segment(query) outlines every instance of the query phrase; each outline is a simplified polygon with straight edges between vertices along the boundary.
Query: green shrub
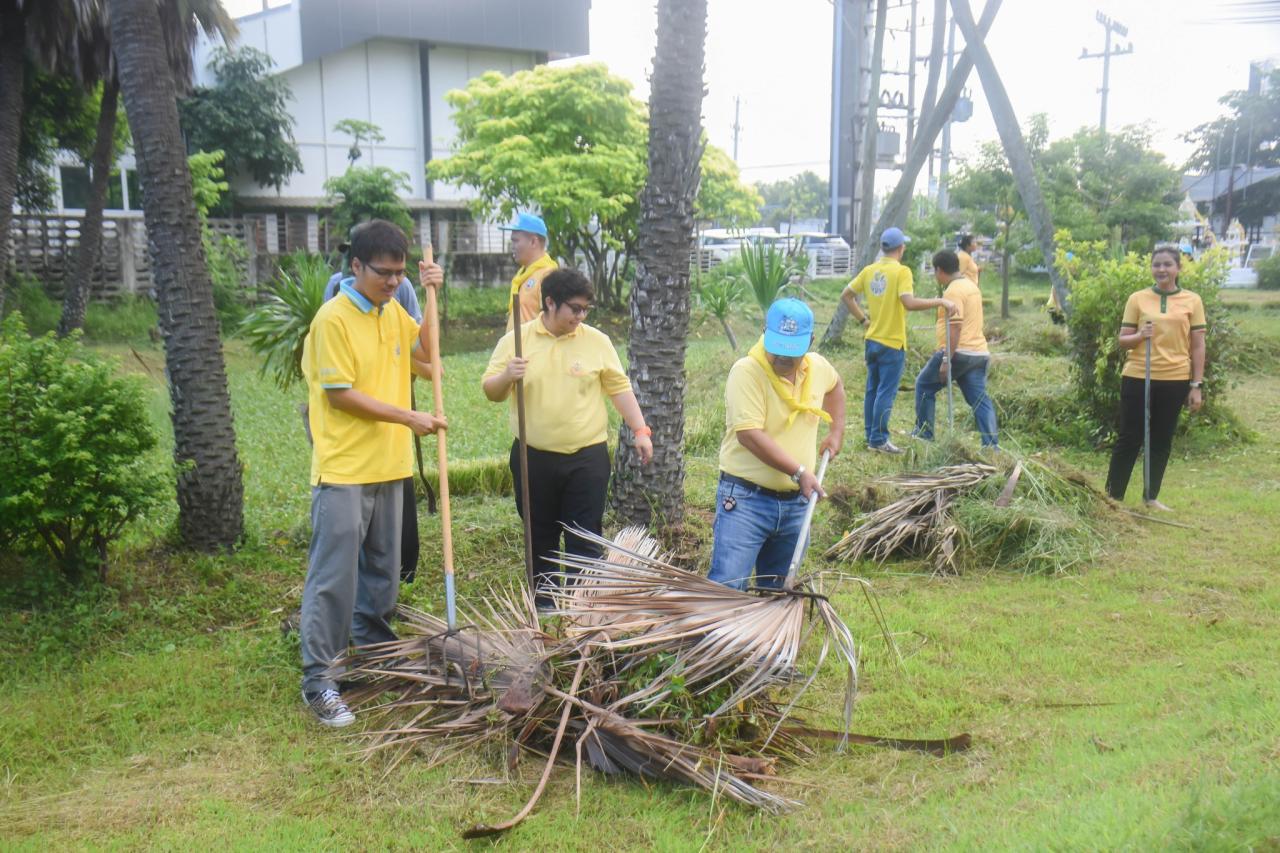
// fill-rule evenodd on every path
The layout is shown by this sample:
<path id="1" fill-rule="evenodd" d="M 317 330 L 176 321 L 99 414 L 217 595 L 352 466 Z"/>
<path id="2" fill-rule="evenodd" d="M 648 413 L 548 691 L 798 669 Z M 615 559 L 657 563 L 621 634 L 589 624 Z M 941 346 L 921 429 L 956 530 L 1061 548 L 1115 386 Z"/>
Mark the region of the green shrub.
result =
<path id="1" fill-rule="evenodd" d="M 84 328 L 85 340 L 108 343 L 131 343 L 149 340 L 158 323 L 158 318 L 155 304 L 146 297 L 128 295 L 109 303 L 91 303 L 87 306 Z"/>
<path id="2" fill-rule="evenodd" d="M 329 195 L 334 206 L 328 222 L 330 233 L 346 235 L 353 225 L 376 218 L 385 219 L 401 227 L 407 235 L 412 233 L 412 217 L 401 196 L 410 190 L 408 175 L 382 166 L 350 167 L 344 174 L 330 178 L 324 184 L 324 190 Z"/>
<path id="3" fill-rule="evenodd" d="M 28 275 L 18 273 L 10 283 L 11 290 L 5 304 L 6 313 L 15 312 L 21 313 L 31 334 L 42 334 L 56 329 L 61 315 L 61 305 L 50 297 L 39 281 Z"/>
<path id="4" fill-rule="evenodd" d="M 1124 308 L 1130 294 L 1151 286 L 1150 256 L 1131 253 L 1117 257 L 1105 241 L 1072 241 L 1069 232 L 1060 232 L 1057 238 L 1056 264 L 1069 283 L 1073 312 L 1069 328 L 1073 378 L 1081 406 L 1093 424 L 1094 439 L 1103 441 L 1117 426 L 1122 367 L 1129 354 L 1118 346 L 1117 338 Z M 1238 333 L 1219 294 L 1228 269 L 1224 254 L 1211 251 L 1198 261 L 1184 260 L 1179 278 L 1180 287 L 1199 294 L 1204 304 L 1207 326 L 1206 340 L 1205 405 L 1200 418 L 1210 423 L 1234 420 L 1217 412 L 1238 363 Z"/>
<path id="5" fill-rule="evenodd" d="M 207 264 L 212 284 L 214 303 L 221 327 L 224 332 L 231 332 L 241 323 L 250 310 L 250 295 L 246 287 L 243 270 L 248 258 L 247 250 L 241 241 L 229 235 L 217 236 L 206 227 L 202 236 Z"/>
<path id="6" fill-rule="evenodd" d="M 116 377 L 114 366 L 81 347 L 78 334 L 59 341 L 53 334 L 30 338 L 20 313 L 13 313 L 0 325 L 0 444 L 7 448 L 0 458 L 0 548 L 48 549 L 68 580 L 80 580 L 90 568 L 105 576 L 108 546 L 126 524 L 157 504 L 166 490 L 165 478 L 154 467 L 149 452 L 158 441 L 148 418 L 143 389 L 137 379 Z"/>
<path id="7" fill-rule="evenodd" d="M 1264 290 L 1280 290 L 1280 253 L 1257 262 L 1256 269 L 1258 276 L 1258 288 Z"/>
<path id="8" fill-rule="evenodd" d="M 244 318 L 239 328 L 253 350 L 264 358 L 262 373 L 271 375 L 282 390 L 303 378 L 301 362 L 304 341 L 316 313 L 324 303 L 324 293 L 331 272 L 323 257 L 300 250 L 282 259 L 279 276 L 262 303 Z"/>

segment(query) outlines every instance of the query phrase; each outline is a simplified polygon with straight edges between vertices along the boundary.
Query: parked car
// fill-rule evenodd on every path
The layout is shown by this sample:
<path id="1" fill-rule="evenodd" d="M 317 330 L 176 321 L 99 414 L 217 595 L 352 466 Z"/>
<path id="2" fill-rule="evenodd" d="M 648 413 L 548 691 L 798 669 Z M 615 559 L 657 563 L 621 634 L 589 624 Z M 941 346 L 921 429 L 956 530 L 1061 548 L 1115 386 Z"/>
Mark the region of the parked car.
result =
<path id="1" fill-rule="evenodd" d="M 806 273 L 809 278 L 836 277 L 846 277 L 852 274 L 852 257 L 851 248 L 841 236 L 819 232 L 797 232 L 788 236 L 793 251 L 804 254 L 809 259 Z"/>
<path id="2" fill-rule="evenodd" d="M 762 241 L 775 241 L 783 238 L 774 228 L 748 228 L 746 229 L 707 229 L 699 233 L 697 246 L 690 260 L 691 267 L 697 265 L 705 272 L 739 255 L 743 243 L 752 244 Z"/>

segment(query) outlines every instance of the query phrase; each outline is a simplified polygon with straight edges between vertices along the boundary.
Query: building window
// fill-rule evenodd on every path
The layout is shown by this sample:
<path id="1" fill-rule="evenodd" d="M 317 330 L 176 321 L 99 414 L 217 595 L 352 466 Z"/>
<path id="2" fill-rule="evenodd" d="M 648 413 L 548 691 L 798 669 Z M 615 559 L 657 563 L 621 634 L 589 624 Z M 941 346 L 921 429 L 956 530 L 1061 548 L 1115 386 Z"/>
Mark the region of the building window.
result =
<path id="1" fill-rule="evenodd" d="M 108 190 L 106 208 L 112 210 L 123 210 L 124 206 L 123 189 L 119 170 L 113 170 L 108 181 Z"/>
<path id="2" fill-rule="evenodd" d="M 87 205 L 90 193 L 89 171 L 86 167 L 76 166 L 63 166 L 60 170 L 60 176 L 62 203 L 63 209 L 84 209 Z"/>
<path id="3" fill-rule="evenodd" d="M 125 173 L 126 177 L 127 191 L 127 205 L 129 210 L 139 211 L 143 209 L 143 197 L 137 171 L 134 169 L 128 169 Z"/>

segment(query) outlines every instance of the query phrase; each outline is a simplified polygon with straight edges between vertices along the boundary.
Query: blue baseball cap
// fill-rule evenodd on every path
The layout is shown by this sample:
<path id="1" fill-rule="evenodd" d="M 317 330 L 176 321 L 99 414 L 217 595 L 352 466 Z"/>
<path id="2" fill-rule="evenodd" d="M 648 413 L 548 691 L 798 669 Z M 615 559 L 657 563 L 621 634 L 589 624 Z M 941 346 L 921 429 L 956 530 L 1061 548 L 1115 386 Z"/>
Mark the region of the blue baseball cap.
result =
<path id="1" fill-rule="evenodd" d="M 521 231 L 539 235 L 546 239 L 548 234 L 544 220 L 540 217 L 527 211 L 517 212 L 516 218 L 511 224 L 499 226 L 499 230 L 510 231 Z"/>
<path id="2" fill-rule="evenodd" d="M 896 227 L 890 227 L 883 232 L 881 236 L 881 244 L 883 249 L 887 250 L 891 250 L 903 245 L 911 240 L 902 230 Z"/>
<path id="3" fill-rule="evenodd" d="M 767 312 L 764 337 L 764 347 L 767 353 L 779 356 L 798 358 L 806 354 L 810 346 L 814 324 L 814 315 L 810 308 L 800 300 L 792 298 L 784 298 L 774 302 Z"/>

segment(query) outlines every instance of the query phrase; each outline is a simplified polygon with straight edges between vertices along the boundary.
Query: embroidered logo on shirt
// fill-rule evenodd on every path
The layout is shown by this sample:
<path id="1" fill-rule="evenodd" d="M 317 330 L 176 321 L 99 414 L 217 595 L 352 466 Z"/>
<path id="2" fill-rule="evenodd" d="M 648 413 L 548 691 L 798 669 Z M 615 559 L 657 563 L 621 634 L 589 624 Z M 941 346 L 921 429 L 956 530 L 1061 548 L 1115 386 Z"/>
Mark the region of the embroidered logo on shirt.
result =
<path id="1" fill-rule="evenodd" d="M 586 372 L 581 361 L 575 360 L 570 366 L 569 371 L 570 375 L 575 376 L 584 376 Z"/>
<path id="2" fill-rule="evenodd" d="M 877 296 L 881 296 L 886 292 L 888 284 L 885 275 L 881 272 L 877 272 L 873 277 L 870 283 L 870 289 L 873 294 Z"/>

